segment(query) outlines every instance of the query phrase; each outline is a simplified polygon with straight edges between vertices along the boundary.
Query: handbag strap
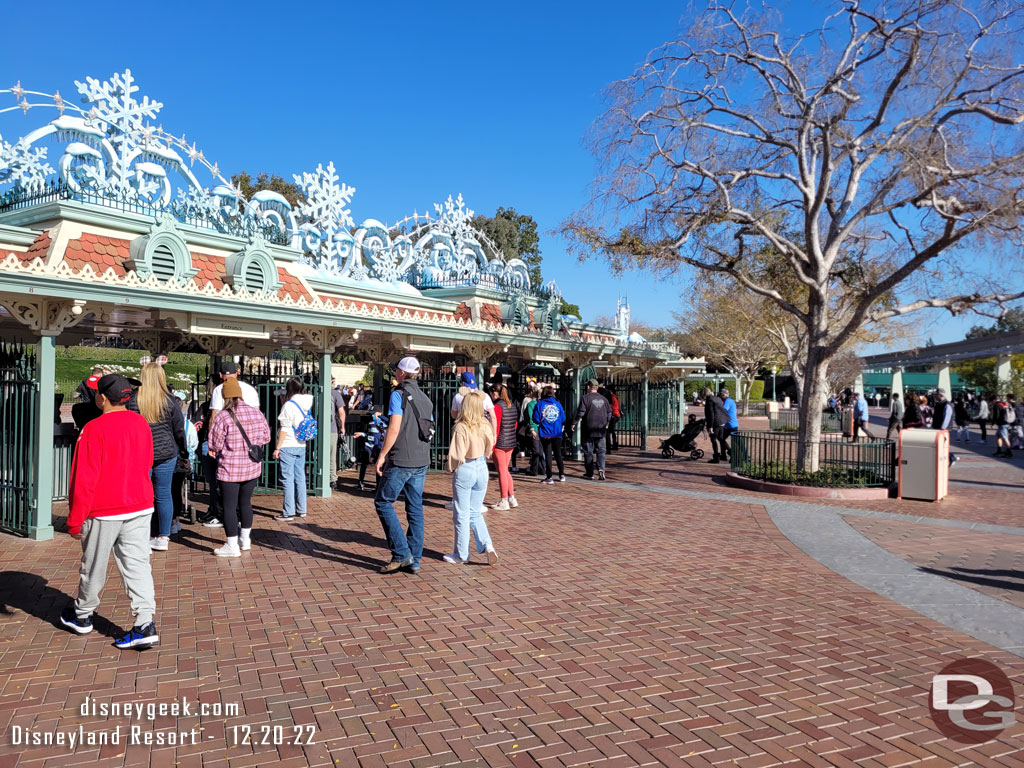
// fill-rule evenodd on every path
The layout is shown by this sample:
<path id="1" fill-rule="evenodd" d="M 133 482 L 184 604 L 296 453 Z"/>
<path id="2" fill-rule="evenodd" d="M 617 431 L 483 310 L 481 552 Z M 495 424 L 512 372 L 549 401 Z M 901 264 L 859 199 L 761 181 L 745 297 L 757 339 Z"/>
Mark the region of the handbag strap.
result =
<path id="1" fill-rule="evenodd" d="M 234 422 L 248 448 L 252 448 L 252 444 L 245 431 L 239 422 L 232 409 L 227 411 Z"/>

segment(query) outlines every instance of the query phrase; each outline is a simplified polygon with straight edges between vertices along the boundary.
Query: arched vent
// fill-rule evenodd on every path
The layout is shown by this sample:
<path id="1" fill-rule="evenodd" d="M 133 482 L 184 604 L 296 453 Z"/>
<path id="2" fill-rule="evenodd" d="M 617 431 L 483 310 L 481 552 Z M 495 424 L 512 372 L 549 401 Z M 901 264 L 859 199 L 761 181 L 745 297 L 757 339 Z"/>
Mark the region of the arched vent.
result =
<path id="1" fill-rule="evenodd" d="M 267 283 L 265 270 L 263 265 L 258 260 L 252 260 L 247 265 L 245 271 L 245 286 L 248 291 L 255 293 L 261 293 L 265 292 Z"/>
<path id="2" fill-rule="evenodd" d="M 151 258 L 151 271 L 160 281 L 166 281 L 176 277 L 177 273 L 176 261 L 173 253 L 169 246 L 165 244 L 159 244 L 154 248 Z"/>

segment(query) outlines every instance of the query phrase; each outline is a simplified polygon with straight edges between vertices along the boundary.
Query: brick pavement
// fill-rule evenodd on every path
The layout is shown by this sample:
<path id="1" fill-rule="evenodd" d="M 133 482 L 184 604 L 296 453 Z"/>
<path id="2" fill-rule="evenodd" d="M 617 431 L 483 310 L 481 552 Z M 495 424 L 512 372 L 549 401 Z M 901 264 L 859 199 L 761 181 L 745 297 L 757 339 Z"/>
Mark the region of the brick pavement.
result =
<path id="1" fill-rule="evenodd" d="M 55 627 L 56 616 L 76 585 L 77 543 L 62 534 L 45 544 L 0 537 L 0 695 L 0 768 L 75 765 L 98 761 L 104 766 L 395 766 L 560 766 L 703 765 L 770 766 L 1023 765 L 1021 724 L 980 747 L 965 747 L 942 737 L 927 715 L 929 677 L 954 657 L 982 655 L 1021 681 L 1024 662 L 864 590 L 808 558 L 779 533 L 755 498 L 713 501 L 579 483 L 551 486 L 519 482 L 520 510 L 487 515 L 501 566 L 448 566 L 438 559 L 451 546 L 450 514 L 443 509 L 448 479 L 437 474 L 428 480 L 427 557 L 420 577 L 375 573 L 387 555 L 369 497 L 346 494 L 311 502 L 308 521 L 289 524 L 270 520 L 280 500 L 262 498 L 252 552 L 237 560 L 218 560 L 208 553 L 219 537 L 204 528 L 189 528 L 169 552 L 154 556 L 162 645 L 144 653 L 116 651 L 109 643 L 115 627 L 97 621 L 97 632 L 82 639 Z M 202 746 L 81 748 L 72 754 L 55 748 L 6 746 L 14 724 L 46 732 L 88 722 L 93 729 L 111 729 L 115 723 L 74 713 L 85 695 L 144 703 L 181 699 L 243 704 L 237 718 L 159 718 L 157 729 L 202 727 Z M 614 458 L 610 474 L 653 484 L 712 485 L 711 467 L 654 468 L 654 459 L 627 452 Z M 315 745 L 227 745 L 231 726 L 316 725 Z M 113 568 L 100 613 L 115 623 L 127 620 L 127 603 Z"/>

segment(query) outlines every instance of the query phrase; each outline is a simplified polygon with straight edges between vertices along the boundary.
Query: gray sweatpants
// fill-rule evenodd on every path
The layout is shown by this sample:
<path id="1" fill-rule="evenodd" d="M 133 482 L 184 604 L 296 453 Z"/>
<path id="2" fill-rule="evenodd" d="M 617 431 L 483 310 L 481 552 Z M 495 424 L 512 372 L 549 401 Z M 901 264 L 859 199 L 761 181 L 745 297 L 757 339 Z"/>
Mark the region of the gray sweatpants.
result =
<path id="1" fill-rule="evenodd" d="M 123 521 L 88 518 L 82 526 L 82 556 L 78 597 L 75 602 L 75 611 L 79 619 L 87 619 L 100 605 L 100 594 L 105 583 L 109 558 L 112 550 L 131 604 L 136 626 L 142 626 L 152 621 L 155 613 L 155 592 L 150 562 L 150 538 L 151 514 L 146 514 Z"/>

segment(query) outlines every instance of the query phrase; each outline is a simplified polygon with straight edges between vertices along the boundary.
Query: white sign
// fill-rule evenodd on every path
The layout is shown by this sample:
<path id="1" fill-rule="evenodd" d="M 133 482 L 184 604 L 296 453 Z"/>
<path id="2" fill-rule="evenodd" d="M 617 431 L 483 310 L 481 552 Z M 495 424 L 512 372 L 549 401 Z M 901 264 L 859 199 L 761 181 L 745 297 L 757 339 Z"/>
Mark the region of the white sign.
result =
<path id="1" fill-rule="evenodd" d="M 233 319 L 211 317 L 193 316 L 190 325 L 190 333 L 194 334 L 224 336 L 253 339 L 269 339 L 270 335 L 265 325 L 261 323 L 249 322 Z"/>

